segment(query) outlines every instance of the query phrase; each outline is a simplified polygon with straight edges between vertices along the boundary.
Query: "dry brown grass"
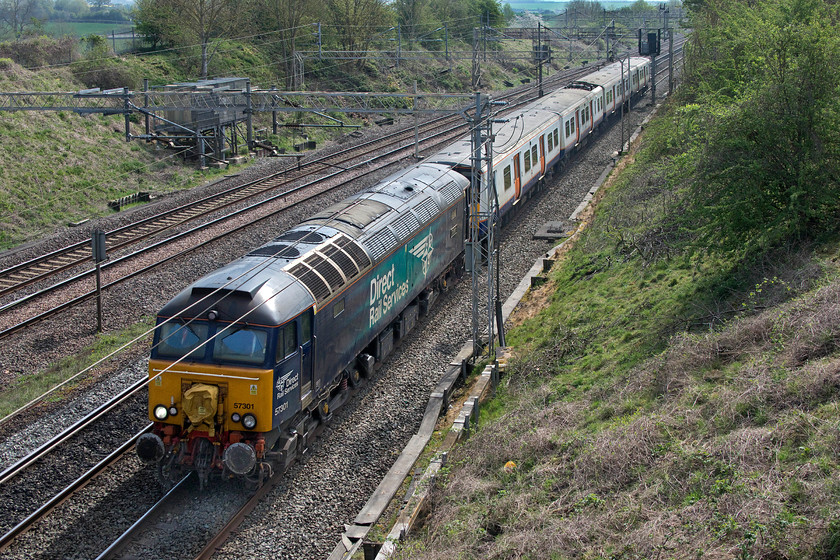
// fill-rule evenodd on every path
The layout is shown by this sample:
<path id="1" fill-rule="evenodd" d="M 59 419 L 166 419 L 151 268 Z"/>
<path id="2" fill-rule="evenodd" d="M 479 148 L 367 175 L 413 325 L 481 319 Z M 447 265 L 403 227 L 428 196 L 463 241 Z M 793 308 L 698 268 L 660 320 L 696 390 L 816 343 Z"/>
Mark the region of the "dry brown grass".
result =
<path id="1" fill-rule="evenodd" d="M 828 559 L 840 552 L 840 534 L 836 504 L 840 498 L 840 429 L 840 356 L 834 344 L 840 334 L 840 281 L 834 281 L 803 297 L 737 321 L 718 333 L 674 336 L 667 350 L 636 368 L 630 375 L 590 391 L 575 402 L 560 400 L 557 391 L 563 380 L 547 371 L 548 357 L 540 355 L 515 362 L 502 390 L 511 410 L 480 431 L 453 455 L 453 467 L 445 486 L 434 489 L 435 504 L 422 538 L 401 550 L 399 558 L 526 558 L 530 559 L 603 558 Z M 514 473 L 506 473 L 502 466 L 511 459 L 519 465 Z"/>

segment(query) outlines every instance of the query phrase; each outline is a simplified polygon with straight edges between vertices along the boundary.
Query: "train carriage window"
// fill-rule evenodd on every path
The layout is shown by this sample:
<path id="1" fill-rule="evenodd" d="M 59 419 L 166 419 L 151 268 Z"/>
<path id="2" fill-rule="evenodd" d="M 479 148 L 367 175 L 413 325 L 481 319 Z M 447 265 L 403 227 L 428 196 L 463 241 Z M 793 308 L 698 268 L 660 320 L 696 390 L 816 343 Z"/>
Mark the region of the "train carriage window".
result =
<path id="1" fill-rule="evenodd" d="M 548 137 L 548 150 L 550 153 L 553 149 L 553 137 L 551 133 L 552 132 L 549 132 Z"/>
<path id="2" fill-rule="evenodd" d="M 573 117 L 570 122 L 571 133 L 574 134 L 575 132 L 575 120 Z"/>
<path id="3" fill-rule="evenodd" d="M 526 173 L 530 170 L 531 166 L 530 150 L 526 150 L 523 155 L 524 155 L 524 169 Z"/>
<path id="4" fill-rule="evenodd" d="M 504 186 L 504 190 L 509 190 L 512 185 L 512 177 L 510 164 L 504 168 L 503 175 Z"/>
<path id="5" fill-rule="evenodd" d="M 268 335 L 267 331 L 250 328 L 241 328 L 234 326 L 218 333 L 213 350 L 213 360 L 243 362 L 253 364 L 262 364 L 266 357 L 266 350 Z"/>
<path id="6" fill-rule="evenodd" d="M 335 318 L 344 312 L 345 306 L 345 301 L 343 297 L 342 299 L 335 303 L 333 307 L 333 317 Z"/>
<path id="7" fill-rule="evenodd" d="M 558 129 L 555 129 L 553 133 L 555 146 L 560 146 L 558 134 Z"/>
<path id="8" fill-rule="evenodd" d="M 538 150 L 536 145 L 534 145 L 533 147 L 532 145 L 531 155 L 534 166 L 538 165 L 539 159 L 538 154 Z"/>
<path id="9" fill-rule="evenodd" d="M 168 322 L 160 326 L 160 341 L 157 347 L 157 355 L 176 358 L 186 357 L 191 358 L 200 358 L 204 356 L 205 348 L 202 344 L 207 340 L 208 332 L 208 324 L 201 322 L 182 323 L 178 322 Z"/>
<path id="10" fill-rule="evenodd" d="M 565 136 L 567 139 L 570 135 L 570 121 L 566 121 L 565 124 Z"/>

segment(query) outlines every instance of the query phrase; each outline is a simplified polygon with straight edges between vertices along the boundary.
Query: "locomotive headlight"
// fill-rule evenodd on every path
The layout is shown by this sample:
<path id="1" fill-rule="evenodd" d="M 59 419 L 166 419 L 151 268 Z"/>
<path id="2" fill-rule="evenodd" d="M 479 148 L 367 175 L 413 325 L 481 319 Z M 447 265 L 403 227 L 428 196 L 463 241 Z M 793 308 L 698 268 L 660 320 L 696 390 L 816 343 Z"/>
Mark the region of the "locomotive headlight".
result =
<path id="1" fill-rule="evenodd" d="M 233 413 L 231 416 L 231 420 L 234 422 L 239 422 L 241 419 L 241 415 L 238 413 Z"/>
<path id="2" fill-rule="evenodd" d="M 157 420 L 162 421 L 166 419 L 170 415 L 167 407 L 163 405 L 156 405 L 153 411 L 154 416 Z"/>
<path id="3" fill-rule="evenodd" d="M 247 414 L 243 417 L 242 422 L 243 426 L 247 429 L 252 429 L 256 426 L 257 422 L 256 417 L 252 414 Z"/>
<path id="4" fill-rule="evenodd" d="M 174 406 L 170 406 L 168 412 L 170 416 L 174 416 L 177 415 L 177 408 Z"/>

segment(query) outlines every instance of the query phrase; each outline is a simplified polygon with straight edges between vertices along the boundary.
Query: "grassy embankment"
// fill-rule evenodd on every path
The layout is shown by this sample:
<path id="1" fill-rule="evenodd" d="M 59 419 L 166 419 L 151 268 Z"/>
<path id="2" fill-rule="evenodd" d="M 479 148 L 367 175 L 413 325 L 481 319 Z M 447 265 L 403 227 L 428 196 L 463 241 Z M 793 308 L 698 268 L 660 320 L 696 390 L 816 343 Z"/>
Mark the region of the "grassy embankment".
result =
<path id="1" fill-rule="evenodd" d="M 695 42 L 681 93 L 648 129 L 634 161 L 605 193 L 589 228 L 551 274 L 551 283 L 533 296 L 538 313 L 520 320 L 506 339 L 518 357 L 495 398 L 482 412 L 480 430 L 451 456 L 450 466 L 433 491 L 433 507 L 420 533 L 402 546 L 398 558 L 523 558 L 534 559 L 611 558 L 837 558 L 840 553 L 840 342 L 840 246 L 835 225 L 840 211 L 840 139 L 836 134 L 840 108 L 836 96 L 840 76 L 831 63 L 839 52 L 836 8 L 796 0 L 749 5 L 733 2 L 711 3 L 697 16 Z"/>
<path id="2" fill-rule="evenodd" d="M 141 190 L 161 195 L 192 187 L 219 176 L 228 171 L 197 171 L 192 163 L 184 163 L 174 152 L 155 149 L 141 142 L 125 143 L 123 117 L 80 116 L 70 112 L 22 112 L 0 114 L 0 151 L 4 156 L 0 172 L 0 251 L 38 238 L 70 223 L 111 214 L 107 201 Z M 102 84 L 97 80 L 116 81 L 138 88 L 146 76 L 153 85 L 193 80 L 191 53 L 173 52 L 153 56 L 82 60 L 72 64 L 30 71 L 6 59 L 0 59 L 0 91 L 73 91 Z M 415 78 L 420 91 L 469 91 L 470 61 L 454 62 L 450 68 L 443 60 L 439 66 L 404 63 L 400 69 L 369 66 L 361 69 L 333 66 L 317 69 L 307 77 L 310 89 L 328 89 L 357 91 L 412 91 Z M 91 347 L 58 363 L 5 384 L 0 396 L 0 418 L 138 336 L 152 323 L 148 319 L 122 332 L 105 332 Z M 268 51 L 231 41 L 217 52 L 212 69 L 215 75 L 250 76 L 257 85 L 266 86 L 277 83 L 276 67 Z M 489 89 L 501 89 L 503 80 L 530 76 L 531 68 L 525 65 L 501 66 L 491 62 L 485 65 L 482 80 Z M 44 65 L 55 44 L 39 38 L 25 48 L 32 65 Z M 299 131 L 268 138 L 278 146 L 291 151 L 292 144 L 302 139 Z M 307 136 L 322 145 L 339 129 L 307 129 Z M 380 116 L 365 119 L 334 115 L 346 122 L 369 126 Z M 255 127 L 270 127 L 270 116 L 263 115 Z M 300 113 L 289 118 L 301 121 Z M 521 50 L 523 45 L 507 46 Z M 141 123 L 132 123 L 140 131 Z"/>
<path id="3" fill-rule="evenodd" d="M 170 150 L 159 150 L 140 142 L 125 143 L 123 117 L 80 116 L 70 112 L 5 112 L 0 119 L 0 153 L 4 154 L 0 175 L 0 250 L 11 248 L 50 233 L 66 224 L 110 214 L 106 202 L 140 190 L 163 194 L 195 186 L 227 171 L 198 171 Z M 174 50 L 154 55 L 118 57 L 75 53 L 79 46 L 38 37 L 26 44 L 9 47 L 25 65 L 39 69 L 27 70 L 7 59 L 0 59 L 0 91 L 74 91 L 91 87 L 110 88 L 124 85 L 140 90 L 143 78 L 149 78 L 152 85 L 195 80 L 195 49 Z M 469 92 L 470 61 L 455 61 L 451 65 L 442 59 L 436 64 L 405 62 L 398 68 L 369 64 L 365 67 L 312 63 L 307 69 L 307 89 L 343 91 L 412 91 L 416 79 L 419 91 Z M 230 41 L 220 46 L 211 63 L 212 76 L 248 76 L 256 86 L 268 87 L 282 83 L 275 45 L 262 46 Z M 322 129 L 290 130 L 271 136 L 271 115 L 257 114 L 255 127 L 265 139 L 290 152 L 293 144 L 310 138 L 319 144 L 353 129 Z M 502 89 L 503 80 L 532 76 L 533 70 L 525 60 L 502 66 L 491 61 L 483 65 L 482 82 L 487 89 Z M 382 116 L 369 117 L 333 115 L 346 123 L 367 126 Z M 296 123 L 326 123 L 322 120 L 296 113 L 280 119 Z M 523 50 L 523 45 L 503 44 L 500 48 Z M 135 117 L 134 132 L 142 132 L 142 124 Z"/>

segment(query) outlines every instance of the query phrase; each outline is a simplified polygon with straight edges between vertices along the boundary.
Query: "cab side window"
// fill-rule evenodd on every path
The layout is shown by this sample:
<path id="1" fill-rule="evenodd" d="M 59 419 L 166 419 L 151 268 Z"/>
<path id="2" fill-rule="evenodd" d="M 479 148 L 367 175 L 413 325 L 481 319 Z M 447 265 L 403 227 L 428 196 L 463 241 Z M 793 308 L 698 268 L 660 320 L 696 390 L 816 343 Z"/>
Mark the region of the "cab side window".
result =
<path id="1" fill-rule="evenodd" d="M 312 332 L 312 315 L 310 311 L 307 311 L 300 317 L 301 321 L 301 340 L 300 344 L 303 345 L 307 343 L 311 340 Z"/>
<path id="2" fill-rule="evenodd" d="M 296 327 L 295 322 L 290 322 L 279 329 L 278 334 L 276 357 L 276 362 L 280 362 L 292 354 L 297 350 Z"/>

